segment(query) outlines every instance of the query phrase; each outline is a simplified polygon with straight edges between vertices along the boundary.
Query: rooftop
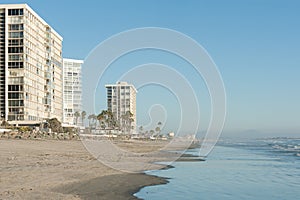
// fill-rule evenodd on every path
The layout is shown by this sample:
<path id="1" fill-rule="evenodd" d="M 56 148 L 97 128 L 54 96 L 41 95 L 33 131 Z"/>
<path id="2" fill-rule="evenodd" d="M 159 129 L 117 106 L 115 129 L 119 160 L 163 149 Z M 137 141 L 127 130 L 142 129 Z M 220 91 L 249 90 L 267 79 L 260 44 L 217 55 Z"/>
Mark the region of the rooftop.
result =
<path id="1" fill-rule="evenodd" d="M 27 5 L 29 4 L 0 4 L 0 9 L 3 8 L 12 8 L 10 9 L 17 8 L 21 8 L 29 10 L 29 11 L 35 15 L 38 19 L 39 20 L 46 26 L 50 27 L 51 28 L 51 32 L 52 32 L 58 36 L 62 41 L 63 39 L 63 37 L 54 30 L 46 21 L 42 18 L 29 6 Z"/>

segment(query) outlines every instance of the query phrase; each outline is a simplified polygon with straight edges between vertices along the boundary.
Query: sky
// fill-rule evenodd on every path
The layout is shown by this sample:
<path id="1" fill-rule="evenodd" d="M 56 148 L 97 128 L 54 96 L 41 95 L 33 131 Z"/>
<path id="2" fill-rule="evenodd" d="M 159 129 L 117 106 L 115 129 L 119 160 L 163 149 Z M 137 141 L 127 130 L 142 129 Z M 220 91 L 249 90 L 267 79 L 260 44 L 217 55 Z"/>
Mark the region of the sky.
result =
<path id="1" fill-rule="evenodd" d="M 162 0 L 150 1 L 140 0 L 120 1 L 112 0 L 108 1 L 88 0 L 83 1 L 59 0 L 44 1 L 38 0 L 25 1 L 11 0 L 1 0 L 0 3 L 27 3 L 64 38 L 63 47 L 63 56 L 68 58 L 85 59 L 99 43 L 117 33 L 131 29 L 145 27 L 160 27 L 176 30 L 192 38 L 204 47 L 216 64 L 224 81 L 227 98 L 227 113 L 224 132 L 240 134 L 287 134 L 300 133 L 300 38 L 300 2 L 296 0 L 279 1 L 273 0 L 253 0 L 203 1 L 199 0 L 181 1 Z M 159 62 L 174 66 L 179 63 L 183 64 L 174 67 L 190 80 L 197 97 L 200 102 L 201 118 L 204 130 L 208 124 L 210 117 L 209 95 L 202 80 L 194 76 L 192 70 L 182 70 L 183 66 L 188 64 L 178 60 L 170 55 L 155 51 L 147 51 L 128 58 L 122 58 L 115 63 L 107 79 L 97 87 L 96 98 L 99 103 L 96 107 L 97 111 L 105 108 L 105 88 L 102 84 L 106 81 L 115 82 L 118 78 L 111 75 L 118 73 L 121 66 L 130 66 L 152 62 Z M 153 86 L 139 89 L 137 108 L 138 124 L 145 125 L 150 121 L 147 111 L 151 104 L 163 104 L 169 112 L 166 130 L 170 131 L 180 119 L 174 110 L 178 109 L 178 103 L 172 94 L 164 92 L 161 88 Z"/>

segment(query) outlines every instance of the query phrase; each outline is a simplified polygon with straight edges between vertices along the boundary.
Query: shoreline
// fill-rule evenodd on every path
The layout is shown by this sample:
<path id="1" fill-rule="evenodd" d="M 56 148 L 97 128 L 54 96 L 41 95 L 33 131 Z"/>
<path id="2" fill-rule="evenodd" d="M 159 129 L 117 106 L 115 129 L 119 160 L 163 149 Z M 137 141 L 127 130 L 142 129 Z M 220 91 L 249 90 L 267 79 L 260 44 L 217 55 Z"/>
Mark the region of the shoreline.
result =
<path id="1" fill-rule="evenodd" d="M 138 173 L 132 174 L 126 173 L 128 174 L 121 174 L 111 175 L 89 179 L 91 180 L 82 181 L 66 185 L 54 189 L 54 191 L 69 195 L 73 195 L 82 199 L 95 200 L 100 198 L 104 200 L 117 199 L 141 199 L 133 195 L 139 192 L 142 188 L 155 185 L 161 185 L 166 184 L 169 182 L 166 178 L 145 174 L 147 173 Z"/>
<path id="2" fill-rule="evenodd" d="M 184 153 L 175 161 L 173 162 L 194 162 L 205 161 L 205 159 L 200 158 L 197 156 L 191 154 L 185 153 Z M 135 196 L 136 193 L 137 193 L 142 189 L 149 186 L 158 185 L 162 185 L 167 184 L 170 182 L 167 180 L 171 179 L 167 177 L 162 177 L 149 174 L 145 171 L 142 173 L 147 176 L 151 176 L 164 179 L 168 182 L 161 184 L 156 184 L 146 185 L 139 188 L 136 192 L 132 194 L 133 197 L 136 197 L 136 199 L 140 199 Z M 170 169 L 175 168 L 175 166 L 168 164 L 162 164 L 166 166 L 165 167 L 158 169 L 151 170 L 149 171 L 154 171 L 158 170 L 158 171 L 162 170 L 166 170 Z M 194 148 L 190 148 L 188 149 L 192 149 Z"/>
<path id="3" fill-rule="evenodd" d="M 139 200 L 141 199 L 134 195 L 142 189 L 149 186 L 163 185 L 169 183 L 169 177 L 162 177 L 149 174 L 145 171 L 138 173 L 127 173 L 111 175 L 100 177 L 93 178 L 88 180 L 64 185 L 54 189 L 55 191 L 66 194 L 71 194 L 79 197 L 82 199 L 95 200 L 99 199 L 100 195 L 102 200 L 119 199 L 126 199 Z M 161 168 L 152 170 L 167 170 L 175 167 L 172 165 L 159 163 L 159 165 L 165 165 Z M 114 188 L 112 190 L 117 191 L 112 194 L 109 190 L 104 188 L 100 188 L 103 186 Z M 111 187 L 111 185 L 107 185 L 107 183 L 115 183 L 115 179 L 122 182 L 118 184 L 115 184 Z"/>
<path id="4" fill-rule="evenodd" d="M 127 173 L 116 170 L 106 166 L 92 156 L 85 148 L 81 141 L 47 140 L 29 140 L 7 139 L 0 139 L 0 168 L 1 172 L 0 183 L 0 199 L 99 199 L 99 195 L 103 199 L 139 199 L 133 195 L 143 188 L 152 185 L 168 184 L 168 178 L 154 176 L 146 174 L 142 169 L 137 166 L 138 173 Z M 168 169 L 174 167 L 167 165 L 163 166 L 158 164 L 153 163 L 153 158 L 143 157 L 134 157 L 132 161 L 142 162 L 146 163 L 150 170 Z M 157 162 L 166 162 L 172 158 L 170 153 L 164 152 L 156 158 Z M 149 147 L 145 147 L 146 144 L 153 146 L 151 142 L 136 147 L 134 142 L 128 145 L 134 145 L 139 151 L 148 150 Z"/>

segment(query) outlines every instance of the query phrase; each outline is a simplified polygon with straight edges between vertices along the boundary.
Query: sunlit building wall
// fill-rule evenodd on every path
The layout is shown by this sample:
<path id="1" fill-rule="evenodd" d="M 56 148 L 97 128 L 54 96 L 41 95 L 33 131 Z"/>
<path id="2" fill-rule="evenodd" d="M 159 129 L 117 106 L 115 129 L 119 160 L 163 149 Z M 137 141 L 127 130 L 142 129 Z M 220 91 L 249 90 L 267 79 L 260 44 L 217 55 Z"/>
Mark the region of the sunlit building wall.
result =
<path id="1" fill-rule="evenodd" d="M 4 118 L 12 124 L 34 124 L 39 123 L 48 118 L 56 118 L 61 121 L 63 116 L 62 101 L 63 103 L 62 84 L 62 37 L 26 4 L 2 4 L 0 7 L 0 97 L 0 108 L 1 118 Z"/>

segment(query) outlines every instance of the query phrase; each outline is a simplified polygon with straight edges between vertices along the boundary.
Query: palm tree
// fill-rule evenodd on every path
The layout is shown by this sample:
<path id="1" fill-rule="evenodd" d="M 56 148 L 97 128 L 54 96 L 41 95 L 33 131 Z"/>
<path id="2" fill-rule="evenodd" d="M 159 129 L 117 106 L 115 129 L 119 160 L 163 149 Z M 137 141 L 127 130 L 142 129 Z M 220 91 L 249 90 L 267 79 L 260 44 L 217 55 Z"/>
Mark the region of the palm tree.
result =
<path id="1" fill-rule="evenodd" d="M 163 123 L 159 122 L 158 121 L 157 126 L 155 129 L 156 133 L 157 131 L 156 139 L 160 136 L 162 136 L 160 134 L 161 128 L 160 128 L 162 124 Z"/>
<path id="2" fill-rule="evenodd" d="M 133 114 L 129 111 L 128 111 L 123 115 L 121 116 L 122 122 L 122 127 L 125 133 L 127 130 L 129 134 L 130 130 L 134 128 L 133 126 L 132 128 L 132 122 L 134 121 L 133 116 Z"/>
<path id="3" fill-rule="evenodd" d="M 157 126 L 158 125 L 155 130 L 156 130 L 156 133 L 157 131 L 159 135 L 161 131 L 162 122 L 161 124 L 161 122 L 158 122 Z"/>
<path id="4" fill-rule="evenodd" d="M 156 127 L 155 130 L 157 133 L 158 135 L 160 132 L 160 127 Z"/>
<path id="5" fill-rule="evenodd" d="M 119 128 L 119 124 L 117 120 L 115 118 L 113 114 L 112 114 L 110 122 L 111 122 L 111 128 L 115 130 Z"/>
<path id="6" fill-rule="evenodd" d="M 103 110 L 102 111 L 99 115 L 98 113 L 97 119 L 99 122 L 100 127 L 102 128 L 102 126 L 104 130 L 105 128 L 105 122 L 104 124 L 105 116 L 107 111 Z"/>
<path id="7" fill-rule="evenodd" d="M 151 137 L 152 136 L 154 136 L 152 135 L 156 132 L 154 130 L 150 130 Z"/>
<path id="8" fill-rule="evenodd" d="M 100 124 L 101 129 L 104 129 L 105 131 L 106 125 L 104 121 L 101 121 Z"/>
<path id="9" fill-rule="evenodd" d="M 94 114 L 92 114 L 92 124 L 93 122 L 95 129 L 97 125 L 97 116 Z"/>
<path id="10" fill-rule="evenodd" d="M 109 129 L 115 129 L 120 126 L 119 125 L 118 121 L 116 121 L 115 117 L 111 111 L 109 110 L 102 110 L 102 111 L 97 117 L 98 122 L 99 120 L 99 124 L 102 129 L 105 129 L 107 127 Z"/>
<path id="11" fill-rule="evenodd" d="M 140 126 L 139 129 L 140 134 L 144 133 L 143 132 L 143 126 Z"/>
<path id="12" fill-rule="evenodd" d="M 81 114 L 82 124 L 84 127 L 84 120 L 87 114 L 86 111 L 82 111 Z"/>
<path id="13" fill-rule="evenodd" d="M 78 124 L 78 119 L 80 116 L 80 114 L 77 110 L 74 114 L 76 125 Z"/>
<path id="14" fill-rule="evenodd" d="M 157 131 L 156 136 L 156 141 L 160 135 L 159 132 L 160 134 L 160 127 L 157 126 L 155 129 L 156 133 Z"/>
<path id="15" fill-rule="evenodd" d="M 106 117 L 105 115 L 106 119 L 106 122 L 109 128 L 114 129 L 115 123 L 114 117 L 112 112 L 109 110 L 106 111 Z"/>
<path id="16" fill-rule="evenodd" d="M 93 114 L 90 114 L 88 117 L 89 123 L 89 127 L 91 127 L 91 121 L 93 118 Z"/>
<path id="17" fill-rule="evenodd" d="M 89 122 L 89 126 L 90 128 L 94 125 L 95 128 L 96 126 L 95 125 L 97 121 L 97 116 L 94 114 L 90 114 L 88 117 Z"/>

